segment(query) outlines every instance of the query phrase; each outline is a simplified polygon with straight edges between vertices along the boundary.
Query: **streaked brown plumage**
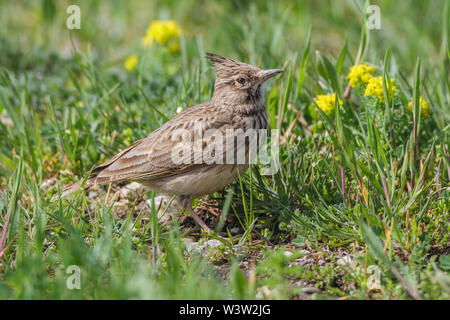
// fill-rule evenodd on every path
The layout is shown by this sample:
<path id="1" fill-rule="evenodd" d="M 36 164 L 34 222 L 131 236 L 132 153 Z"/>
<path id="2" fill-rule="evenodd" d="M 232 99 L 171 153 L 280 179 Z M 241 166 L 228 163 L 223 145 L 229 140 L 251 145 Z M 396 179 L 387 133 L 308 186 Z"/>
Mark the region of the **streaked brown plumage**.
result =
<path id="1" fill-rule="evenodd" d="M 190 108 L 179 114 L 146 137 L 137 141 L 106 162 L 94 169 L 86 181 L 84 188 L 97 184 L 105 184 L 122 181 L 137 181 L 160 193 L 178 196 L 181 204 L 204 230 L 210 232 L 209 227 L 195 213 L 192 208 L 192 200 L 197 197 L 212 193 L 226 186 L 248 169 L 248 142 L 246 140 L 245 161 L 241 163 L 207 163 L 201 158 L 199 162 L 194 147 L 189 155 L 190 163 L 180 163 L 173 160 L 173 149 L 184 145 L 178 133 L 182 130 L 194 138 L 197 133 L 203 135 L 214 128 L 227 137 L 227 130 L 235 130 L 241 129 L 244 134 L 249 129 L 267 129 L 268 125 L 265 109 L 264 84 L 266 80 L 283 71 L 278 69 L 262 70 L 247 64 L 213 54 L 206 53 L 216 70 L 216 77 L 214 93 L 210 102 L 206 102 Z M 224 142 L 218 149 L 219 142 L 214 139 L 205 137 L 200 151 L 210 148 L 215 152 L 223 152 L 218 156 L 224 159 L 227 150 L 235 155 L 243 145 L 230 145 Z M 82 186 L 80 181 L 63 189 L 62 196 L 75 192 Z M 52 200 L 58 199 L 57 194 Z"/>

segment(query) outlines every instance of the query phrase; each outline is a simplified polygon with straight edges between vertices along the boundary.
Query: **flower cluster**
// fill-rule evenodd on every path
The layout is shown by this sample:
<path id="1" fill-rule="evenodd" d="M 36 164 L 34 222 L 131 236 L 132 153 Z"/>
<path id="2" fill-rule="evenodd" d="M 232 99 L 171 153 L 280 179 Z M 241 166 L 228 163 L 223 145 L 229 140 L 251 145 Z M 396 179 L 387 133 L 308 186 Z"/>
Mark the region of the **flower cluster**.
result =
<path id="1" fill-rule="evenodd" d="M 147 30 L 146 34 L 142 40 L 143 46 L 151 46 L 155 42 L 163 45 L 168 47 L 170 51 L 174 53 L 179 51 L 180 48 L 179 43 L 180 34 L 182 33 L 182 29 L 175 21 L 171 20 L 164 21 L 156 20 L 152 21 Z"/>
<path id="2" fill-rule="evenodd" d="M 321 94 L 316 96 L 306 110 L 308 114 L 315 122 L 311 127 L 312 132 L 316 133 L 325 130 L 324 123 L 318 116 L 318 108 L 328 116 L 333 118 L 336 107 L 343 108 L 339 110 L 342 115 L 341 119 L 345 119 L 349 111 L 359 111 L 363 112 L 370 117 L 380 134 L 385 134 L 387 139 L 395 139 L 395 142 L 399 145 L 405 144 L 410 137 L 414 121 L 411 116 L 411 112 L 405 110 L 414 111 L 414 103 L 405 99 L 398 82 L 393 78 L 380 76 L 377 68 L 367 64 L 358 64 L 351 67 L 346 77 L 348 85 L 343 98 L 348 99 L 345 104 L 340 100 L 338 92 L 330 92 L 327 94 Z M 419 116 L 421 120 L 427 119 L 432 111 L 432 104 L 421 96 L 419 99 Z M 388 107 L 384 104 L 385 95 L 389 103 Z M 386 120 L 389 120 L 389 130 L 386 130 Z M 390 117 L 386 117 L 386 107 Z M 383 123 L 383 129 L 379 126 Z M 353 90 L 353 97 L 350 96 Z"/>
<path id="3" fill-rule="evenodd" d="M 317 96 L 314 100 L 315 102 L 318 106 L 325 114 L 329 115 L 335 110 L 336 102 L 336 94 L 334 93 L 332 94 L 325 94 Z M 339 100 L 339 104 L 342 104 L 342 100 L 340 98 Z"/>
<path id="4" fill-rule="evenodd" d="M 162 21 L 160 20 L 156 20 L 151 22 L 147 29 L 145 36 L 142 39 L 142 43 L 144 47 L 152 46 L 155 42 L 169 49 L 171 53 L 175 53 L 180 50 L 180 46 L 179 42 L 182 31 L 181 27 L 173 20 Z M 139 62 L 139 57 L 136 55 L 129 55 L 124 62 L 125 68 L 129 71 L 134 71 Z"/>
<path id="5" fill-rule="evenodd" d="M 347 79 L 349 80 L 349 85 L 352 87 L 356 87 L 359 85 L 364 85 L 369 82 L 369 81 L 376 69 L 375 67 L 365 64 L 359 64 L 351 67 L 349 73 L 346 78 Z"/>
<path id="6" fill-rule="evenodd" d="M 421 96 L 419 99 L 420 111 L 420 116 L 424 119 L 428 118 L 429 114 L 430 114 L 431 110 L 429 103 Z M 409 101 L 411 102 L 407 105 L 407 109 L 413 112 L 413 101 Z"/>
<path id="7" fill-rule="evenodd" d="M 367 84 L 364 94 L 366 96 L 375 96 L 378 100 L 383 101 L 384 97 L 383 84 L 383 77 L 381 76 L 377 76 L 379 77 L 374 77 L 370 78 Z M 394 93 L 398 92 L 396 85 L 394 80 L 390 79 L 390 86 L 386 79 L 386 87 L 389 101 L 391 99 Z"/>

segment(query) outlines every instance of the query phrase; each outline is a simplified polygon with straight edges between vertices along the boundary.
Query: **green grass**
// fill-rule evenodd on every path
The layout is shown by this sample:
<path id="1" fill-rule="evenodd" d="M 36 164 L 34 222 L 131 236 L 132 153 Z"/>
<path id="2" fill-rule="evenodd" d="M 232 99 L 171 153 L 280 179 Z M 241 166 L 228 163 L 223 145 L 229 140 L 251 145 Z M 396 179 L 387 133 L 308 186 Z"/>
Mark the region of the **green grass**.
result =
<path id="1" fill-rule="evenodd" d="M 450 155 L 449 147 L 450 97 L 449 2 L 379 1 L 383 30 L 367 30 L 363 21 L 364 2 L 348 1 L 258 2 L 252 4 L 194 1 L 116 2 L 114 8 L 108 1 L 80 2 L 82 16 L 81 30 L 68 31 L 65 26 L 67 2 L 44 0 L 31 3 L 0 1 L 0 298 L 5 299 L 232 299 L 336 299 L 450 299 Z M 272 176 L 264 176 L 256 165 L 231 186 L 198 202 L 218 211 L 222 219 L 218 227 L 228 233 L 233 225 L 239 226 L 239 237 L 199 254 L 188 249 L 186 230 L 175 219 L 166 226 L 160 223 L 162 208 L 145 209 L 139 196 L 132 195 L 124 215 L 120 215 L 105 187 L 91 197 L 89 191 L 52 203 L 49 199 L 67 183 L 83 179 L 83 174 L 173 117 L 178 107 L 187 108 L 211 98 L 214 75 L 203 55 L 206 50 L 268 68 L 285 67 L 285 73 L 267 85 L 266 101 L 271 127 L 281 130 L 280 170 Z M 354 88 L 346 99 L 347 73 L 356 60 L 376 66 L 376 75 L 394 79 L 398 90 L 391 100 L 388 86 L 384 88 L 384 100 L 364 96 L 363 88 Z M 143 49 L 140 42 L 150 21 L 171 17 L 184 29 L 180 52 L 173 54 L 161 45 Z M 317 95 L 335 92 L 342 101 L 328 116 L 313 101 Z M 81 274 L 80 289 L 68 290 L 68 266 L 79 266 Z M 428 118 L 419 117 L 419 96 L 429 101 L 432 110 Z M 126 56 L 139 55 L 138 68 L 130 73 L 123 66 Z M 77 44 L 78 50 L 70 55 L 70 43 Z M 405 107 L 413 99 L 413 113 Z M 152 199 L 155 195 L 149 191 L 145 197 Z"/>

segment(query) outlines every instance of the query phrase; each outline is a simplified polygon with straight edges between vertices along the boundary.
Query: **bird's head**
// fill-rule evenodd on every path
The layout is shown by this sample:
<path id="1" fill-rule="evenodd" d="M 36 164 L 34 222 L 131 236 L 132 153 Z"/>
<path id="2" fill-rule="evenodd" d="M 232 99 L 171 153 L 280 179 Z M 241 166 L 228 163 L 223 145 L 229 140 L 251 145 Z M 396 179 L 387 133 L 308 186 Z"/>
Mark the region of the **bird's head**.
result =
<path id="1" fill-rule="evenodd" d="M 206 53 L 207 58 L 211 61 L 216 71 L 216 79 L 212 103 L 216 105 L 221 105 L 225 107 L 236 107 L 241 106 L 246 109 L 254 107 L 264 107 L 265 102 L 264 97 L 264 86 L 266 81 L 270 78 L 284 71 L 282 69 L 275 69 L 263 70 L 248 64 L 214 54 L 210 53 Z"/>

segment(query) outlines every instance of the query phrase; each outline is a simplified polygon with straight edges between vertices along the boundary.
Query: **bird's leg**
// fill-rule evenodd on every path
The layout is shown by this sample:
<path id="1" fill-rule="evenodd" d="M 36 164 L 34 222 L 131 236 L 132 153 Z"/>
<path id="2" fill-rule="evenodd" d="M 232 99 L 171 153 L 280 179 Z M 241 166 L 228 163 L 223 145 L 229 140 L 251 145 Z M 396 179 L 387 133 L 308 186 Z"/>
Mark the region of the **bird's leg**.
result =
<path id="1" fill-rule="evenodd" d="M 212 231 L 200 217 L 196 214 L 191 205 L 189 205 L 186 209 L 195 221 L 206 233 L 210 234 Z"/>
<path id="2" fill-rule="evenodd" d="M 210 234 L 212 231 L 206 224 L 195 212 L 192 207 L 192 202 L 193 198 L 189 196 L 180 196 L 180 202 L 183 208 L 188 211 L 190 215 L 195 221 L 206 233 Z"/>

